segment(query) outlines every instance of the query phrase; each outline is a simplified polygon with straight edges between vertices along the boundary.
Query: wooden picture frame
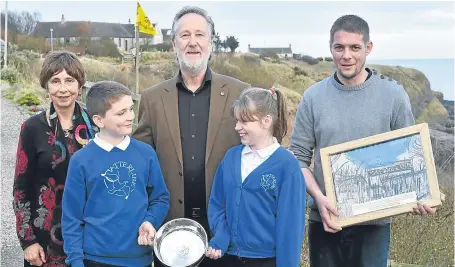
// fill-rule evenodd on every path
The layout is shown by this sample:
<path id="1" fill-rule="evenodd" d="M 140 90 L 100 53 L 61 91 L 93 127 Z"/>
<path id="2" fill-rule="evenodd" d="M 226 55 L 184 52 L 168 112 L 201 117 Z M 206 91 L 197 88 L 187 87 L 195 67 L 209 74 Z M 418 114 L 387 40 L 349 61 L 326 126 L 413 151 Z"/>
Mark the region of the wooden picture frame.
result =
<path id="1" fill-rule="evenodd" d="M 364 138 L 336 145 L 323 148 L 320 151 L 326 194 L 330 202 L 338 209 L 340 216 L 335 216 L 331 213 L 331 218 L 336 225 L 344 227 L 372 220 L 379 219 L 410 212 L 417 202 L 434 206 L 441 206 L 441 200 L 428 126 L 425 122 L 420 124 Z"/>

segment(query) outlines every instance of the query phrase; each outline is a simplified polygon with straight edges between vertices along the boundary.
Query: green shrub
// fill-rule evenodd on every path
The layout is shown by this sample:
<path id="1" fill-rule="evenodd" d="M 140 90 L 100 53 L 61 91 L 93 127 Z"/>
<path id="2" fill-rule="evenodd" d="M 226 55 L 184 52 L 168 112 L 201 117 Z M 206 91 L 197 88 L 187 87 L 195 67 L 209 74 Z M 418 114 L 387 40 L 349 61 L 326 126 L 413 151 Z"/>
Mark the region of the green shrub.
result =
<path id="1" fill-rule="evenodd" d="M 16 93 L 16 89 L 14 87 L 10 87 L 2 90 L 2 95 L 4 98 L 9 100 L 12 101 L 14 100 Z"/>
<path id="2" fill-rule="evenodd" d="M 315 65 L 319 63 L 320 62 L 316 59 L 312 57 L 307 55 L 302 55 L 304 56 L 301 56 L 300 60 L 305 62 L 311 65 Z"/>
<path id="3" fill-rule="evenodd" d="M 252 54 L 245 54 L 247 55 L 243 55 L 243 58 L 245 62 L 257 64 L 258 66 L 261 65 L 261 61 L 259 57 L 251 55 Z"/>
<path id="4" fill-rule="evenodd" d="M 86 80 L 92 82 L 96 82 L 104 80 L 115 81 L 119 82 L 126 86 L 132 90 L 134 90 L 135 86 L 135 73 L 129 70 L 121 70 L 126 66 L 117 66 L 107 63 L 85 57 L 81 57 L 81 61 L 83 65 L 86 72 Z M 152 74 L 142 75 L 141 73 L 139 80 L 139 88 L 147 88 L 158 83 L 164 80 Z"/>
<path id="5" fill-rule="evenodd" d="M 176 56 L 175 55 L 174 53 L 170 52 L 142 52 L 140 59 L 141 64 L 156 64 L 157 62 L 164 61 L 171 62 L 175 61 Z"/>
<path id="6" fill-rule="evenodd" d="M 294 75 L 296 76 L 301 75 L 305 76 L 309 76 L 307 72 L 304 70 L 296 66 L 292 69 L 294 70 Z"/>
<path id="7" fill-rule="evenodd" d="M 171 78 L 175 76 L 178 72 L 178 67 L 176 63 L 174 62 L 159 61 L 154 64 L 144 65 L 140 66 L 140 71 L 141 75 L 158 77 L 162 80 L 166 80 Z"/>
<path id="8" fill-rule="evenodd" d="M 418 216 L 410 214 L 401 215 L 396 217 L 392 220 L 391 233 L 391 244 L 389 258 L 398 262 L 422 265 L 423 266 L 443 266 L 445 267 L 454 266 L 454 247 L 453 236 L 454 230 L 453 189 L 449 188 L 441 188 L 446 195 L 446 199 L 438 209 L 435 216 Z M 439 172 L 438 177 L 446 174 Z M 453 178 L 453 173 L 447 175 Z"/>
<path id="9" fill-rule="evenodd" d="M 15 68 L 16 69 L 21 73 L 25 73 L 24 72 L 29 70 L 29 65 L 27 61 L 27 58 L 23 55 L 25 54 L 18 53 L 17 53 L 10 55 L 8 58 L 8 65 Z"/>
<path id="10" fill-rule="evenodd" d="M 34 81 L 34 72 L 32 68 L 31 67 L 30 63 L 34 62 L 36 60 L 28 60 L 26 56 L 23 54 L 22 54 L 17 53 L 10 55 L 8 59 L 8 63 L 9 67 L 13 67 L 14 68 L 18 71 L 20 77 L 19 81 L 19 76 L 17 82 L 21 82 L 21 83 L 29 81 Z"/>
<path id="11" fill-rule="evenodd" d="M 27 92 L 18 98 L 15 102 L 20 105 L 29 106 L 38 105 L 40 104 L 40 100 L 36 93 L 32 92 Z"/>
<path id="12" fill-rule="evenodd" d="M 3 68 L 0 72 L 0 75 L 1 79 L 6 81 L 10 84 L 14 84 L 18 83 L 20 73 L 14 68 L 9 67 L 4 69 Z"/>
<path id="13" fill-rule="evenodd" d="M 24 51 L 17 52 L 17 54 L 22 56 L 26 58 L 26 59 L 33 60 L 41 58 L 41 57 L 40 53 L 35 52 L 31 50 L 22 50 Z"/>
<path id="14" fill-rule="evenodd" d="M 163 42 L 165 43 L 161 43 L 153 45 L 145 45 L 141 46 L 141 51 L 155 51 L 166 52 L 170 52 L 174 49 L 173 48 L 172 44 L 168 42 Z"/>
<path id="15" fill-rule="evenodd" d="M 120 53 L 118 50 L 117 46 L 113 41 L 109 39 L 104 38 L 100 40 L 88 41 L 86 49 L 86 53 L 94 56 L 101 57 L 120 57 Z"/>
<path id="16" fill-rule="evenodd" d="M 46 53 L 46 52 L 50 51 L 50 42 L 46 40 L 46 39 L 42 37 L 38 37 L 23 35 L 18 35 L 17 37 L 17 41 L 18 49 L 21 50 L 31 50 L 36 51 L 40 53 Z"/>
<path id="17" fill-rule="evenodd" d="M 263 59 L 264 58 L 279 59 L 278 55 L 274 52 L 270 50 L 266 49 L 261 53 L 260 57 Z"/>
<path id="18" fill-rule="evenodd" d="M 261 66 L 256 63 L 247 61 L 240 57 L 230 57 L 226 55 L 217 55 L 211 62 L 211 66 L 214 71 L 221 74 L 233 77 L 248 83 L 252 86 L 257 87 L 265 88 L 269 88 L 276 82 L 277 78 L 276 76 L 270 74 L 265 67 L 266 66 Z"/>

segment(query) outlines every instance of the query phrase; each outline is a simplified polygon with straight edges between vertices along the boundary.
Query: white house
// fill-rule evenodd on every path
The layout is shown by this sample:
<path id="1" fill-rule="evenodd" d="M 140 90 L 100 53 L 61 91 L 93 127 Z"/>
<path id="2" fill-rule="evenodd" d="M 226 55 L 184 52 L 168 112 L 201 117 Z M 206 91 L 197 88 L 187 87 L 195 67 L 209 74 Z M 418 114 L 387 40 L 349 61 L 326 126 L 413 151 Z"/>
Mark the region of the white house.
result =
<path id="1" fill-rule="evenodd" d="M 135 25 L 131 23 L 126 24 L 84 21 L 65 21 L 64 15 L 62 15 L 61 21 L 53 22 L 38 22 L 33 33 L 34 36 L 44 37 L 50 41 L 52 32 L 53 43 L 67 44 L 68 45 L 77 44 L 81 38 L 89 38 L 92 40 L 98 40 L 102 38 L 110 38 L 117 45 L 119 49 L 128 51 L 135 47 Z M 163 37 L 162 32 L 159 27 L 158 23 L 152 23 L 157 31 L 157 35 L 154 36 L 146 34 L 140 33 L 140 45 L 146 44 L 155 45 L 163 42 Z"/>
<path id="2" fill-rule="evenodd" d="M 251 47 L 249 43 L 248 45 L 248 52 L 260 55 L 269 52 L 274 53 L 278 55 L 278 57 L 283 58 L 292 58 L 293 56 L 291 45 L 290 43 L 288 47 Z"/>

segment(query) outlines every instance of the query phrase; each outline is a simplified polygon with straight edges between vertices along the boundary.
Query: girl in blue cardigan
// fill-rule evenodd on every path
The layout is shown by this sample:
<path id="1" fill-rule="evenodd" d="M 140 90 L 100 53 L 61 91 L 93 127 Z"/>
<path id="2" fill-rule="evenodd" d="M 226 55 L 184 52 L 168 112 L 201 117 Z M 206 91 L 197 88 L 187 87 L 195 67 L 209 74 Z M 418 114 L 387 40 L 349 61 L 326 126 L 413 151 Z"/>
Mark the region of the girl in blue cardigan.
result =
<path id="1" fill-rule="evenodd" d="M 242 144 L 227 151 L 216 172 L 208 206 L 208 216 L 210 229 L 213 234 L 206 256 L 219 261 L 219 267 L 245 266 L 254 267 L 298 267 L 300 263 L 300 255 L 304 235 L 306 194 L 305 181 L 298 162 L 291 152 L 280 146 L 281 142 L 287 131 L 287 112 L 285 98 L 281 91 L 272 89 L 251 88 L 244 91 L 232 106 L 232 113 L 237 119 L 235 130 L 239 133 Z"/>

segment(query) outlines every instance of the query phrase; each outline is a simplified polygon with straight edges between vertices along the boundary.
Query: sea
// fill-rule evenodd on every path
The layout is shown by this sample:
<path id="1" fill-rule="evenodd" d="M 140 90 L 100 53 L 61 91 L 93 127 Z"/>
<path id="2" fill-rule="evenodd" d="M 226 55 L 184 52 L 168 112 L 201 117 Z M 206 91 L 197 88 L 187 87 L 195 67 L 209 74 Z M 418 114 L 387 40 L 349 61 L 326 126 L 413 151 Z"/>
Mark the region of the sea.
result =
<path id="1" fill-rule="evenodd" d="M 455 81 L 454 66 L 454 59 L 385 59 L 367 60 L 367 64 L 376 64 L 398 66 L 413 68 L 418 70 L 425 74 L 429 81 L 433 91 L 437 91 L 442 92 L 444 96 L 444 100 L 454 100 Z"/>

